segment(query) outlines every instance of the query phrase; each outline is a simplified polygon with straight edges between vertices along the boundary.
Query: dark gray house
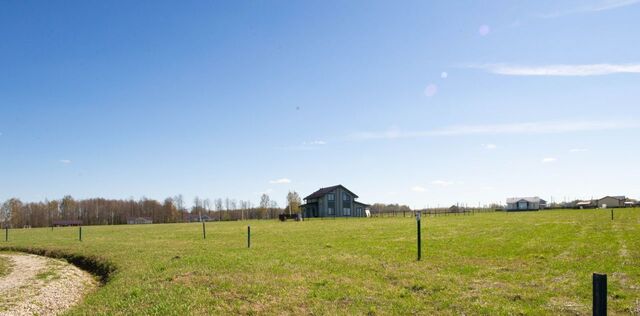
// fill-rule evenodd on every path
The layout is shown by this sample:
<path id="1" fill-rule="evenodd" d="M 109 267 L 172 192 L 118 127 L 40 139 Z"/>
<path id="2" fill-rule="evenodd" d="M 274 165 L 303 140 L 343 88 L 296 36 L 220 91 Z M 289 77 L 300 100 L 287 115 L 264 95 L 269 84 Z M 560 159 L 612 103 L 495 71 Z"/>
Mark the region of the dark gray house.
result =
<path id="1" fill-rule="evenodd" d="M 628 199 L 624 196 L 606 196 L 596 201 L 598 207 L 601 208 L 611 208 L 624 207 L 627 200 Z"/>
<path id="2" fill-rule="evenodd" d="M 304 198 L 305 203 L 301 207 L 302 214 L 305 218 L 318 217 L 367 217 L 366 210 L 370 205 L 355 201 L 359 197 L 342 185 L 337 185 L 329 187 L 322 188 Z"/>

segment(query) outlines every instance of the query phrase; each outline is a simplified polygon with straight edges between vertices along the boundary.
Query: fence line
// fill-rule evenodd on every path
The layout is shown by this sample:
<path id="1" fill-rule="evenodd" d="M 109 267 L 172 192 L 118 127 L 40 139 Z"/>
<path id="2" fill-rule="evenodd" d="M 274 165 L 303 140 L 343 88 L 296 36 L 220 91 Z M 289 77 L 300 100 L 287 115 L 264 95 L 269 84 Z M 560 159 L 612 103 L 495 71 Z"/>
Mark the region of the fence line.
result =
<path id="1" fill-rule="evenodd" d="M 409 211 L 405 210 L 396 210 L 377 212 L 372 212 L 372 217 L 414 217 L 419 210 L 423 216 L 465 216 L 472 215 L 476 213 L 488 213 L 500 211 L 492 208 L 468 208 L 448 209 L 433 209 L 413 210 Z"/>

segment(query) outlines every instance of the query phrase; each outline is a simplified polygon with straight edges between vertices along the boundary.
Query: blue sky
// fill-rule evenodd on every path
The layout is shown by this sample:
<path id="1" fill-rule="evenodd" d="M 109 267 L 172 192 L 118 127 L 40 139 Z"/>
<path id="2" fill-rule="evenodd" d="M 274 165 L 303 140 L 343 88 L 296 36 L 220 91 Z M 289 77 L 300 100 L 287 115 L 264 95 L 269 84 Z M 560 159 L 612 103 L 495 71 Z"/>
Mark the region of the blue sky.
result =
<path id="1" fill-rule="evenodd" d="M 532 1 L 524 4 L 511 1 L 196 1 L 63 1 L 0 1 L 0 200 L 15 196 L 28 201 L 63 197 L 162 198 L 182 193 L 189 202 L 195 197 L 248 199 L 258 203 L 261 192 L 267 192 L 282 205 L 288 189 L 306 195 L 320 187 L 341 183 L 359 194 L 361 202 L 395 202 L 417 207 L 466 203 L 503 202 L 507 196 L 536 195 L 557 201 L 612 194 L 640 197 L 639 139 L 640 133 L 640 0 L 592 0 L 584 1 Z"/>

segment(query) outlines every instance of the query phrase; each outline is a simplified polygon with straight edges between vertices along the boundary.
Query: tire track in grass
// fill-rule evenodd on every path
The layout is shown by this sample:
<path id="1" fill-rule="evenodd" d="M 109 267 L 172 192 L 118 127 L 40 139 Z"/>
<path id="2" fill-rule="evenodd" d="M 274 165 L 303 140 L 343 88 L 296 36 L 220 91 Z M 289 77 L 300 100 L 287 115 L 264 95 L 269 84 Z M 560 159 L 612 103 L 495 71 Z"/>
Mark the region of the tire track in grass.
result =
<path id="1" fill-rule="evenodd" d="M 625 228 L 621 227 L 620 218 L 618 221 L 614 221 L 612 226 L 619 249 L 618 250 L 618 255 L 620 258 L 623 266 L 629 264 L 630 257 L 625 237 Z"/>
<path id="2" fill-rule="evenodd" d="M 623 292 L 636 293 L 635 297 L 640 293 L 640 289 L 638 285 L 633 283 L 629 275 L 624 271 L 629 267 L 634 265 L 633 261 L 634 259 L 630 253 L 627 244 L 627 238 L 629 230 L 627 219 L 624 217 L 625 213 L 620 211 L 621 214 L 612 222 L 612 229 L 618 245 L 618 256 L 620 260 L 620 266 L 617 271 L 613 271 L 611 275 L 612 281 L 617 283 Z M 640 315 L 640 301 L 636 300 L 629 302 L 620 302 L 621 304 L 626 305 L 626 310 L 634 315 Z M 615 292 L 609 294 L 613 295 L 614 302 L 620 299 L 625 300 L 625 297 L 616 292 Z"/>

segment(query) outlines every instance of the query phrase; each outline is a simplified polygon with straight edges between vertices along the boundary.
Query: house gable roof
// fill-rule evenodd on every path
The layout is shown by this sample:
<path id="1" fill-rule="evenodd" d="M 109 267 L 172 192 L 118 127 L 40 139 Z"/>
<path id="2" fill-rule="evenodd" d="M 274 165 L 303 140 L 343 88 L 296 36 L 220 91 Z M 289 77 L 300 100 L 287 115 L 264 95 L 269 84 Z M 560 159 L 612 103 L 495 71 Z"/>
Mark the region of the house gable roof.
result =
<path id="1" fill-rule="evenodd" d="M 547 202 L 539 197 L 515 197 L 513 198 L 507 198 L 507 203 L 516 203 L 520 201 L 526 201 L 530 203 L 545 203 Z"/>
<path id="2" fill-rule="evenodd" d="M 303 199 L 307 200 L 310 199 L 318 198 L 322 197 L 338 188 L 341 188 L 350 193 L 356 198 L 358 198 L 358 196 L 354 193 L 342 185 L 337 185 L 328 187 L 324 188 L 321 188 Z"/>
<path id="3" fill-rule="evenodd" d="M 127 217 L 127 221 L 138 220 L 146 220 L 150 221 L 153 219 L 150 217 L 145 217 L 141 216 L 139 217 Z"/>
<path id="4" fill-rule="evenodd" d="M 627 199 L 626 198 L 625 196 L 606 196 L 598 200 L 602 200 L 606 198 L 611 198 L 622 201 Z"/>

